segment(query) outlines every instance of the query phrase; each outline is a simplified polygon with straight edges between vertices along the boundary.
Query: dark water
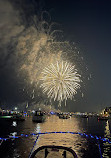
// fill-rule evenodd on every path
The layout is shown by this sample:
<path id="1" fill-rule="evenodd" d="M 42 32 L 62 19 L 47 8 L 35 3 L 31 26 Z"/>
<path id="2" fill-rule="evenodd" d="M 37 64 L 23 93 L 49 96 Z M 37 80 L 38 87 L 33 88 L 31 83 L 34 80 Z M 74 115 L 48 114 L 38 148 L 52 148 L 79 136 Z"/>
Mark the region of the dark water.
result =
<path id="1" fill-rule="evenodd" d="M 104 137 L 111 138 L 110 131 L 111 133 L 111 119 L 107 121 L 98 121 L 97 118 L 92 117 L 90 118 L 82 118 L 72 117 L 68 119 L 60 119 L 56 116 L 54 115 L 50 117 L 47 117 L 46 121 L 43 123 L 33 123 L 31 117 L 27 117 L 25 122 L 15 122 L 17 121 L 10 122 L 4 121 L 0 121 L 0 137 L 6 137 L 10 135 L 31 134 L 29 133 L 56 131 L 70 131 L 83 133 L 95 135 Z M 97 143 L 92 139 L 86 138 L 78 135 L 66 134 L 47 134 L 49 135 L 44 135 L 40 136 L 35 147 L 36 148 L 37 148 L 42 145 L 63 145 L 69 147 L 71 147 L 77 153 L 78 157 L 78 158 L 82 157 L 83 158 L 98 158 L 100 157 Z M 36 139 L 36 136 L 31 136 L 29 137 L 24 137 L 16 139 L 4 141 L 1 145 L 0 148 L 0 158 L 28 158 L 28 157 Z M 102 156 L 105 158 L 111 158 L 111 144 L 105 143 L 101 143 Z"/>

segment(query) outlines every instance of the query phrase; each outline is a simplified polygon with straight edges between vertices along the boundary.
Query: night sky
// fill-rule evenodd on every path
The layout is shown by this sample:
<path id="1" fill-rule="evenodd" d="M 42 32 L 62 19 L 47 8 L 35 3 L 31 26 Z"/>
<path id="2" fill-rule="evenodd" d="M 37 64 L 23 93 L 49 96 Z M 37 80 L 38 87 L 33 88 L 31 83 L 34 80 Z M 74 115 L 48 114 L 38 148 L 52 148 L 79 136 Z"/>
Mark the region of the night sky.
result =
<path id="1" fill-rule="evenodd" d="M 111 106 L 111 60 L 111 47 L 111 5 L 110 0 L 91 0 L 93 1 L 85 0 L 46 0 L 42 1 L 26 0 L 0 0 L 0 63 L 0 104 L 7 104 L 7 106 L 21 102 L 27 101 L 29 96 L 24 92 L 20 89 L 23 89 L 24 82 L 22 79 L 18 79 L 18 75 L 16 70 L 18 65 L 16 65 L 18 59 L 16 58 L 17 54 L 13 56 L 14 48 L 17 42 L 13 39 L 18 37 L 21 32 L 27 27 L 30 22 L 30 17 L 35 14 L 39 15 L 40 11 L 44 10 L 48 11 L 51 17 L 51 21 L 56 22 L 60 24 L 60 28 L 62 28 L 65 40 L 69 41 L 72 43 L 74 42 L 80 51 L 80 56 L 84 57 L 84 65 L 87 65 L 88 71 L 83 73 L 84 76 L 92 75 L 89 81 L 86 76 L 85 81 L 85 86 L 81 88 L 84 94 L 83 99 L 80 95 L 76 96 L 76 101 L 68 101 L 68 110 L 75 111 L 93 111 L 95 112 L 100 110 L 107 106 Z M 37 98 L 38 101 L 41 98 Z"/>

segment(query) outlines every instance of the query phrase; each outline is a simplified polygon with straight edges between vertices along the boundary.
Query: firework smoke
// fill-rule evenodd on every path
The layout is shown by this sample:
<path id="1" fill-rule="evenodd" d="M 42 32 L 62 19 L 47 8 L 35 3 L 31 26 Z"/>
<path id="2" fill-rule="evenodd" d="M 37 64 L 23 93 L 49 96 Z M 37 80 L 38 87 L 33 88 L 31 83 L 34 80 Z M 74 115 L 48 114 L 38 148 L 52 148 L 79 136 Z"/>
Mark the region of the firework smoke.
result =
<path id="1" fill-rule="evenodd" d="M 16 6 L 14 0 L 12 4 L 11 1 L 5 0 L 6 7 L 10 7 L 8 9 L 10 14 L 6 14 L 7 19 L 9 19 L 9 25 L 3 23 L 3 20 L 1 23 L 0 28 L 2 28 L 2 31 L 0 35 L 1 39 L 0 38 L 1 44 L 1 49 L 3 49 L 1 56 L 3 61 L 2 63 L 6 63 L 4 66 L 8 68 L 12 66 L 16 74 L 10 76 L 18 77 L 17 80 L 23 83 L 21 87 L 24 94 L 27 90 L 27 94 L 33 99 L 37 96 L 42 96 L 41 91 L 41 86 L 44 92 L 48 92 L 47 93 L 48 98 L 52 98 L 59 101 L 67 100 L 68 98 L 72 99 L 75 93 L 77 93 L 77 89 L 80 88 L 80 78 L 79 73 L 82 77 L 80 68 L 81 64 L 78 51 L 75 46 L 71 45 L 67 41 L 61 40 L 61 35 L 62 31 L 58 29 L 58 23 L 51 23 L 51 18 L 48 12 L 44 11 L 40 13 L 36 12 L 37 8 L 35 8 L 35 11 L 32 11 L 36 5 L 30 5 L 29 3 L 28 9 L 28 13 L 26 12 L 27 8 L 23 9 L 28 5 L 23 5 L 22 0 L 15 0 L 18 2 L 20 1 L 21 3 L 16 3 L 20 6 Z M 49 74 L 51 73 L 55 76 L 51 76 L 50 81 L 46 73 L 47 70 Z M 60 83 L 61 81 L 57 74 L 62 78 L 65 80 Z M 53 89 L 47 84 L 48 79 Z M 4 51 L 9 53 L 4 56 Z M 78 70 L 78 74 L 75 68 L 75 66 Z M 8 48 L 6 51 L 4 48 Z M 52 90 L 56 91 L 52 93 Z M 5 30 L 3 29 L 5 25 Z M 2 0 L 2 4 L 4 1 Z M 9 18 L 9 16 L 13 18 Z M 7 63 L 5 61 L 6 59 Z M 30 10 L 30 15 L 29 13 Z M 8 62 L 7 60 L 8 57 Z"/>

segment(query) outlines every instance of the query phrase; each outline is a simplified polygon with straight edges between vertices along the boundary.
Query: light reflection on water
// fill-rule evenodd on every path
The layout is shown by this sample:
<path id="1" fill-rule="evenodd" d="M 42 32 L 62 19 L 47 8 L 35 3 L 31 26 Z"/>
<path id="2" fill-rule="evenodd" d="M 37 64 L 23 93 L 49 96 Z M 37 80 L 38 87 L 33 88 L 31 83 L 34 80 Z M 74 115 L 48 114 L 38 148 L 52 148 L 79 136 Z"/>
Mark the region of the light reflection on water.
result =
<path id="1" fill-rule="evenodd" d="M 15 121 L 13 121 L 12 126 L 16 126 L 15 127 L 17 126 L 17 122 Z"/>
<path id="2" fill-rule="evenodd" d="M 27 118 L 27 120 L 23 122 L 16 122 L 10 124 L 9 126 L 8 122 L 2 129 L 6 132 L 5 135 L 14 135 L 27 134 L 41 132 L 45 132 L 60 131 L 64 132 L 68 131 L 84 133 L 101 136 L 110 137 L 110 129 L 111 131 L 109 124 L 111 124 L 111 122 L 101 121 L 97 122 L 97 118 L 88 118 L 90 119 L 72 117 L 68 119 L 60 119 L 56 116 L 54 115 L 50 117 L 47 117 L 46 121 L 43 123 L 36 123 L 32 122 L 32 118 L 31 117 Z M 71 147 L 77 153 L 78 157 L 87 158 L 99 158 L 98 149 L 97 145 L 96 144 L 93 140 L 89 140 L 80 136 L 81 135 L 65 134 L 49 134 L 45 135 L 40 136 L 34 149 L 38 148 L 39 146 L 46 145 L 63 145 L 69 147 Z M 7 145 L 7 156 L 6 155 L 5 150 L 2 157 L 5 158 L 18 158 L 16 157 L 23 158 L 27 158 L 34 144 L 35 139 L 36 141 L 36 136 L 31 136 L 27 138 L 23 137 L 9 142 L 5 145 Z M 111 149 L 111 147 L 108 146 L 104 144 L 103 149 L 103 157 L 105 157 L 110 158 L 109 154 Z M 8 130 L 5 129 L 9 128 L 8 129 Z"/>
<path id="3" fill-rule="evenodd" d="M 108 154 L 109 152 L 111 157 L 111 144 L 107 142 L 106 142 L 104 143 L 103 144 L 103 148 L 104 152 L 103 153 L 103 157 L 108 158 L 109 158 Z M 111 135 L 110 130 L 109 121 L 107 120 L 105 129 L 104 133 L 104 137 L 110 139 L 111 139 Z"/>
<path id="4" fill-rule="evenodd" d="M 69 147 L 70 147 L 75 150 L 76 154 L 77 152 L 78 157 L 80 156 L 81 158 L 82 154 L 83 153 L 78 152 L 82 147 L 86 141 L 87 140 L 77 135 L 67 134 L 49 134 L 41 136 L 40 136 L 36 146 L 34 147 L 37 148 L 40 146 L 45 145 L 63 145 Z M 64 119 L 60 119 L 56 116 L 55 116 L 50 117 L 52 118 L 48 117 L 46 122 L 42 124 L 40 124 L 40 123 L 36 125 L 37 127 L 36 126 L 34 130 L 36 133 L 36 130 L 39 126 L 39 130 L 40 132 L 44 132 L 48 131 L 46 132 L 57 131 L 71 131 L 78 132 L 82 132 L 84 131 L 80 130 L 78 123 L 78 120 L 75 118 Z"/>

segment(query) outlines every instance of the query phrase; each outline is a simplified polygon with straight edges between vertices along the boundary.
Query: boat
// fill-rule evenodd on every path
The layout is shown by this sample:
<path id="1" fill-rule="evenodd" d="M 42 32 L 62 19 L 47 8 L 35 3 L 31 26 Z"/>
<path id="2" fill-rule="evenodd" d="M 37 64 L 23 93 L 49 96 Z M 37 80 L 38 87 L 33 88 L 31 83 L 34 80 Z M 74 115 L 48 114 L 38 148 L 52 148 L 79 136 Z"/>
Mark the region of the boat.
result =
<path id="1" fill-rule="evenodd" d="M 50 132 L 42 132 L 44 133 L 40 132 L 27 134 L 15 135 L 4 138 L 5 137 L 1 138 L 3 137 L 0 138 L 1 142 L 0 143 L 3 143 L 3 141 L 6 141 L 10 139 L 17 139 L 23 137 L 34 136 L 34 135 L 36 136 L 36 140 L 34 140 L 34 144 L 29 154 L 28 158 L 78 158 L 77 154 L 76 153 L 72 148 L 71 146 L 69 147 L 63 146 L 66 144 L 59 146 L 61 145 L 44 145 L 37 148 L 36 147 L 38 146 L 37 143 L 39 136 L 42 136 L 46 134 L 46 135 L 53 134 L 74 134 L 82 136 L 87 138 L 94 139 L 94 143 L 96 141 L 97 146 L 99 150 L 99 152 L 100 153 L 96 154 L 102 158 L 102 155 L 100 143 L 102 142 L 106 142 L 111 143 L 110 139 L 106 139 L 106 136 L 105 138 L 91 135 L 92 134 L 89 134 L 77 132 L 68 131 L 64 132 L 60 131 L 61 132 L 57 131 L 52 132 L 54 131 Z"/>
<path id="2" fill-rule="evenodd" d="M 44 122 L 46 118 L 43 112 L 41 111 L 35 111 L 34 116 L 33 114 L 32 121 L 34 122 L 41 123 L 39 122 Z"/>
<path id="3" fill-rule="evenodd" d="M 97 119 L 100 120 L 108 120 L 109 118 L 110 117 L 102 116 L 98 116 Z"/>
<path id="4" fill-rule="evenodd" d="M 33 148 L 32 148 L 28 158 L 44 158 L 42 157 L 47 158 L 78 158 L 77 154 L 76 153 L 71 147 L 67 147 L 63 145 L 62 146 L 56 145 L 45 145 L 41 146 L 36 149 L 35 148 L 36 144 L 37 146 L 37 141 L 40 135 L 49 134 L 47 135 L 51 134 L 55 134 L 53 133 L 58 134 L 56 133 L 65 134 L 67 133 L 70 134 L 68 133 L 73 134 L 78 134 L 82 136 L 83 136 L 83 135 L 92 139 L 96 139 L 94 140 L 96 141 L 98 145 L 97 145 L 99 152 L 99 156 L 102 158 L 102 156 L 100 144 L 98 140 L 99 139 L 101 141 L 109 142 L 110 141 L 108 138 L 108 140 L 105 138 L 100 138 L 102 137 L 98 138 L 97 136 L 95 137 L 90 134 L 90 135 L 77 132 L 63 132 L 59 131 L 61 132 L 50 132 L 38 133 L 37 135 L 36 142 L 35 140 L 34 144 Z"/>
<path id="5" fill-rule="evenodd" d="M 66 113 L 60 113 L 59 116 L 60 119 L 66 119 L 70 118 L 70 115 Z"/>
<path id="6" fill-rule="evenodd" d="M 88 115 L 84 114 L 85 115 L 81 115 L 82 118 L 88 118 Z"/>
<path id="7" fill-rule="evenodd" d="M 99 114 L 97 118 L 99 120 L 108 120 L 110 118 L 109 115 L 110 114 Z"/>
<path id="8" fill-rule="evenodd" d="M 25 117 L 23 115 L 19 114 L 14 114 L 11 118 L 11 120 L 16 121 L 25 121 Z"/>
<path id="9" fill-rule="evenodd" d="M 12 118 L 12 116 L 6 116 L 8 115 L 4 116 L 6 115 L 1 115 L 0 118 L 0 120 L 11 120 Z"/>
<path id="10" fill-rule="evenodd" d="M 0 116 L 0 120 L 7 120 L 10 121 L 8 120 L 13 121 L 24 121 L 25 119 L 25 117 L 23 115 L 19 114 L 14 114 L 12 115 L 2 115 Z"/>

